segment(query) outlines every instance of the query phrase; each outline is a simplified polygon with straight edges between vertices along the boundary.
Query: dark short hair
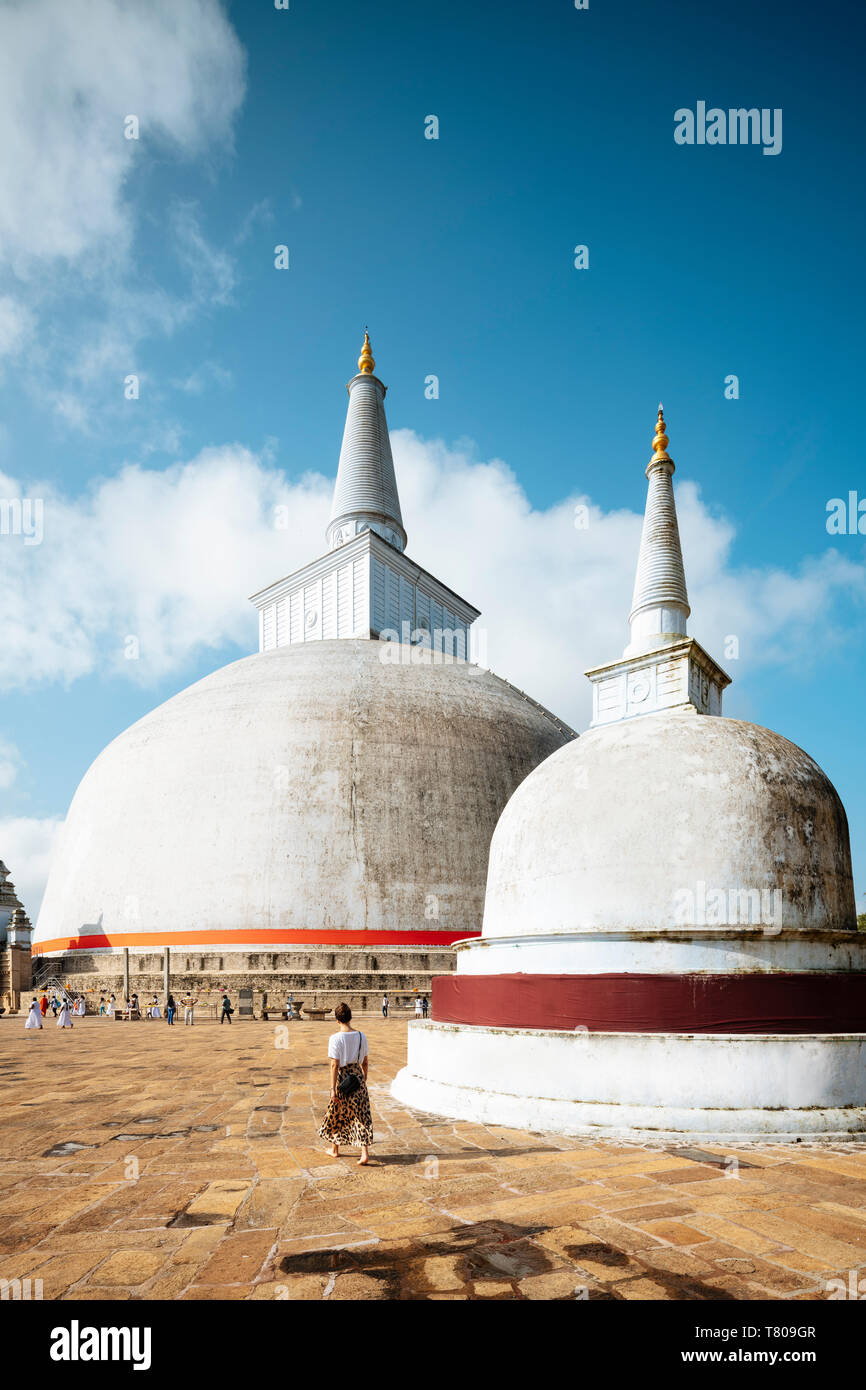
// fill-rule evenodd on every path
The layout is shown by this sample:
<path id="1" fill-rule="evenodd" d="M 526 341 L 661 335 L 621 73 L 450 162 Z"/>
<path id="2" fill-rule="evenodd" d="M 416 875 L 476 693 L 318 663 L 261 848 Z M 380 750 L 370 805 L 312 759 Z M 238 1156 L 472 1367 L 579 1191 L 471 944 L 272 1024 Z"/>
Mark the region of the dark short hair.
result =
<path id="1" fill-rule="evenodd" d="M 351 1021 L 352 1015 L 351 1009 L 347 1003 L 343 1002 L 338 1005 L 335 1009 L 335 1017 L 338 1022 L 347 1023 Z"/>

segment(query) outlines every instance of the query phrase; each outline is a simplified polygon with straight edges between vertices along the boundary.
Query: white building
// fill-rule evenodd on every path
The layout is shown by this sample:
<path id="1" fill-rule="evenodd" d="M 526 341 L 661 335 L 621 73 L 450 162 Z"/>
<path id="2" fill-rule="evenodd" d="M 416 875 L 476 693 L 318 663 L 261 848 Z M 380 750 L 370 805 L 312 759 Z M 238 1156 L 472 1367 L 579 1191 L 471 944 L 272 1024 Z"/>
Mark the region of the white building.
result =
<path id="1" fill-rule="evenodd" d="M 424 1111 L 539 1130 L 671 1139 L 689 1135 L 726 1141 L 748 1138 L 853 1137 L 866 1131 L 866 940 L 857 933 L 846 813 L 830 781 L 805 752 L 771 730 L 721 716 L 722 693 L 730 678 L 687 633 L 688 606 L 662 409 L 647 472 L 649 486 L 628 643 L 622 658 L 587 672 L 594 688 L 594 720 L 589 732 L 550 756 L 516 789 L 492 839 L 482 936 L 457 945 L 457 973 L 434 981 L 432 1021 L 410 1024 L 407 1065 L 392 1085 L 395 1097 Z"/>
<path id="2" fill-rule="evenodd" d="M 260 615 L 260 652 L 214 672 L 158 707 L 114 740 L 96 759 L 77 789 L 55 852 L 36 932 L 34 951 L 55 957 L 66 972 L 98 979 L 124 948 L 153 973 L 153 954 L 172 948 L 175 969 L 193 978 L 277 972 L 283 982 L 318 950 L 319 991 L 349 989 L 359 971 L 381 993 L 382 950 L 448 949 L 454 940 L 480 931 L 489 843 L 498 816 L 517 785 L 540 761 L 573 737 L 573 731 L 507 682 L 466 659 L 476 608 L 409 559 L 383 403 L 385 394 L 366 337 L 358 372 L 348 384 L 349 405 L 324 555 L 254 595 Z"/>

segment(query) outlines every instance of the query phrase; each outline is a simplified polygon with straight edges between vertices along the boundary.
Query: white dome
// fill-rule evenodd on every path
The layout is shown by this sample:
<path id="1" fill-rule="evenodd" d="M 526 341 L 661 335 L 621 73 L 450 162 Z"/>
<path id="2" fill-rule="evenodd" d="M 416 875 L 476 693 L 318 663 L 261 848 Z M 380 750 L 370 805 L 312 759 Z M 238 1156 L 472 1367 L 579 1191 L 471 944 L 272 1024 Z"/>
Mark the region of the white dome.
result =
<path id="1" fill-rule="evenodd" d="M 427 929 L 462 935 L 479 931 L 490 836 L 505 802 L 525 776 L 572 735 L 549 714 L 492 673 L 448 657 L 426 665 L 382 663 L 385 644 L 366 640 L 339 640 L 295 645 L 252 656 L 216 671 L 151 712 L 110 744 L 94 762 L 75 793 L 54 859 L 33 943 L 47 952 L 76 946 L 80 938 L 121 935 L 121 944 L 207 944 L 209 930 L 237 951 L 262 941 L 261 932 L 278 929 L 387 931 L 406 935 Z"/>
<path id="2" fill-rule="evenodd" d="M 856 924 L 847 819 L 839 797 L 823 772 L 805 752 L 774 732 L 746 722 L 702 715 L 689 708 L 595 728 L 554 754 L 520 785 L 503 813 L 492 840 L 483 930 L 484 937 L 591 931 L 643 931 L 742 924 L 745 912 L 761 893 L 774 929 L 854 929 Z"/>

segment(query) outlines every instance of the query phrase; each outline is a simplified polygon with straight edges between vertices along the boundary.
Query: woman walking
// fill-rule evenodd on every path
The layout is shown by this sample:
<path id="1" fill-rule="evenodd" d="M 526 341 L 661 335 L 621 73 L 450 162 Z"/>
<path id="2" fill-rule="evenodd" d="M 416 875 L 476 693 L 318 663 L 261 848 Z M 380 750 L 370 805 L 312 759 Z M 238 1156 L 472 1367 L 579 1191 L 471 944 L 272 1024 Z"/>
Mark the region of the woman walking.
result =
<path id="1" fill-rule="evenodd" d="M 56 1026 L 59 1028 L 72 1028 L 73 1026 L 70 1007 L 68 999 L 64 998 L 61 1003 L 60 1011 Z"/>
<path id="2" fill-rule="evenodd" d="M 38 1002 L 34 999 L 31 1004 L 29 1010 L 27 1020 L 25 1024 L 25 1029 L 42 1029 L 42 1017 Z"/>
<path id="3" fill-rule="evenodd" d="M 338 1157 L 340 1144 L 360 1147 L 359 1167 L 369 1162 L 368 1148 L 374 1137 L 367 1084 L 368 1060 L 368 1044 L 364 1034 L 351 1028 L 352 1011 L 346 1003 L 340 1003 L 334 1011 L 340 1030 L 330 1037 L 328 1048 L 331 1087 L 329 1105 L 318 1134 L 332 1145 L 327 1152 L 331 1157 Z"/>

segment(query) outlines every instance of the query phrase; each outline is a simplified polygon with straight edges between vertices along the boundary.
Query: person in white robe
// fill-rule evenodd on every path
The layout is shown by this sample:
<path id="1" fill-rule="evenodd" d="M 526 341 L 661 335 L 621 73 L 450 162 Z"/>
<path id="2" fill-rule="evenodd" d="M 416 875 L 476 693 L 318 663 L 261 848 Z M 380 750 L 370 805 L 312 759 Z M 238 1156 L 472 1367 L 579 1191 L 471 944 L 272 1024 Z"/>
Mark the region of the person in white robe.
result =
<path id="1" fill-rule="evenodd" d="M 37 1001 L 33 1000 L 30 1007 L 25 1027 L 27 1029 L 42 1029 L 42 1024 L 41 1015 L 39 1005 Z"/>
<path id="2" fill-rule="evenodd" d="M 67 1027 L 71 1028 L 73 1026 L 72 1021 L 70 1007 L 68 1000 L 64 998 L 62 1002 L 60 1011 L 57 1022 L 57 1027 L 62 1028 Z"/>
<path id="3" fill-rule="evenodd" d="M 154 996 L 151 1007 L 151 1018 L 156 1019 L 160 1019 L 162 1015 L 158 997 Z"/>
<path id="4" fill-rule="evenodd" d="M 86 1012 L 86 1002 L 83 996 L 78 999 L 75 1010 L 78 1016 L 84 1017 Z"/>
<path id="5" fill-rule="evenodd" d="M 115 1018 L 115 997 L 112 993 L 106 1007 L 106 1015 L 111 1018 Z"/>

